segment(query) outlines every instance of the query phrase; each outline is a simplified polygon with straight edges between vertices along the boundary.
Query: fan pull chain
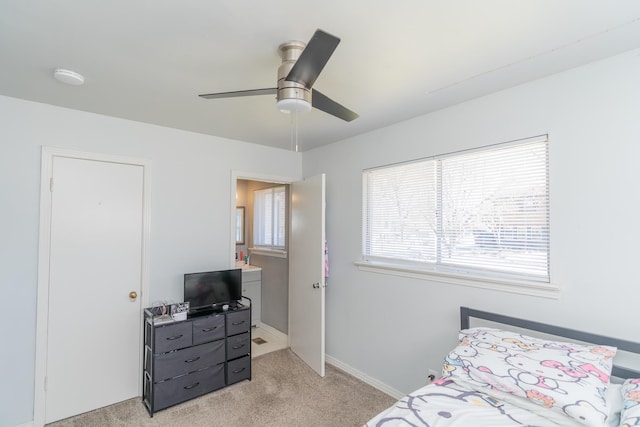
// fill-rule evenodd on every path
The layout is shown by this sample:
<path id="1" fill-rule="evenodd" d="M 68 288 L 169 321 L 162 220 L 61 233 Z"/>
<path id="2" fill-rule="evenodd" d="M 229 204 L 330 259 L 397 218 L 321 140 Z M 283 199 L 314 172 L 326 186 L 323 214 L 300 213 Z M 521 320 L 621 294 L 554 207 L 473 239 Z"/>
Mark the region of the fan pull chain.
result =
<path id="1" fill-rule="evenodd" d="M 295 146 L 296 140 L 295 142 L 294 119 L 293 114 L 291 114 L 290 121 L 291 119 L 290 130 L 290 135 L 291 147 L 291 151 L 293 151 L 295 150 Z"/>
<path id="2" fill-rule="evenodd" d="M 299 151 L 298 146 L 298 113 L 296 110 L 294 113 L 295 119 L 294 117 L 295 127 L 295 152 L 297 152 Z"/>
<path id="3" fill-rule="evenodd" d="M 298 114 L 296 110 L 295 110 L 291 112 L 291 150 L 297 152 L 299 151 L 298 142 Z"/>

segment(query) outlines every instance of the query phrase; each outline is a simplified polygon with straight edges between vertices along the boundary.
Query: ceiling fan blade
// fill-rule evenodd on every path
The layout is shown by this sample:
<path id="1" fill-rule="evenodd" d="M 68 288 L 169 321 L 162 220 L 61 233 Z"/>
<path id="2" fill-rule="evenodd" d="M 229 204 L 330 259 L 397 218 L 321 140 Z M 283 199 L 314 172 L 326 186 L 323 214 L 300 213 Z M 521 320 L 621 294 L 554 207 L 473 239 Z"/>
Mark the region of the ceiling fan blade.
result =
<path id="1" fill-rule="evenodd" d="M 200 97 L 210 99 L 227 98 L 249 96 L 262 95 L 277 94 L 277 88 L 265 88 L 263 89 L 258 89 L 238 91 L 227 92 L 207 94 L 202 94 L 198 96 Z"/>
<path id="2" fill-rule="evenodd" d="M 308 88 L 311 88 L 322 70 L 335 50 L 340 41 L 340 39 L 323 31 L 318 29 L 308 43 L 298 59 L 291 69 L 285 80 L 295 82 L 303 85 Z"/>
<path id="3" fill-rule="evenodd" d="M 348 122 L 357 119 L 359 115 L 327 97 L 315 89 L 312 89 L 312 105 L 313 107 L 332 115 Z"/>

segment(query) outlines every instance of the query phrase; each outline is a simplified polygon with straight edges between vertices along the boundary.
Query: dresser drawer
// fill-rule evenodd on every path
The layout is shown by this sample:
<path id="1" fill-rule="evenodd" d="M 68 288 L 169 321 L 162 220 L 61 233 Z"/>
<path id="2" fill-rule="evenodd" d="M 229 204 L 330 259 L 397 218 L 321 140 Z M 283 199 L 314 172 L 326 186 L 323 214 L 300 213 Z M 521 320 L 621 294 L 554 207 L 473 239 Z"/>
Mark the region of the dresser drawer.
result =
<path id="1" fill-rule="evenodd" d="M 156 382 L 202 369 L 225 361 L 225 339 L 212 342 L 171 352 L 160 354 L 155 356 L 154 373 Z"/>
<path id="2" fill-rule="evenodd" d="M 235 312 L 231 312 L 227 314 L 227 335 L 234 335 L 240 333 L 249 331 L 250 327 L 250 310 L 245 309 Z"/>
<path id="3" fill-rule="evenodd" d="M 223 387 L 225 386 L 225 379 L 224 364 L 220 364 L 203 370 L 179 377 L 170 379 L 155 385 L 153 398 L 154 404 L 154 411 L 159 410 Z"/>
<path id="4" fill-rule="evenodd" d="M 246 333 L 241 334 L 230 337 L 228 337 L 226 341 L 227 351 L 227 360 L 234 359 L 250 353 L 251 348 L 250 339 L 250 333 L 246 332 Z"/>
<path id="5" fill-rule="evenodd" d="M 192 327 L 191 322 L 183 322 L 161 326 L 155 328 L 155 353 L 161 353 L 170 351 L 190 346 L 192 345 Z"/>
<path id="6" fill-rule="evenodd" d="M 227 384 L 232 384 L 242 380 L 251 378 L 251 359 L 248 355 L 241 358 L 231 361 L 227 363 Z"/>
<path id="7" fill-rule="evenodd" d="M 198 319 L 192 321 L 193 329 L 193 344 L 195 345 L 224 338 L 225 334 L 225 316 L 221 314 Z"/>

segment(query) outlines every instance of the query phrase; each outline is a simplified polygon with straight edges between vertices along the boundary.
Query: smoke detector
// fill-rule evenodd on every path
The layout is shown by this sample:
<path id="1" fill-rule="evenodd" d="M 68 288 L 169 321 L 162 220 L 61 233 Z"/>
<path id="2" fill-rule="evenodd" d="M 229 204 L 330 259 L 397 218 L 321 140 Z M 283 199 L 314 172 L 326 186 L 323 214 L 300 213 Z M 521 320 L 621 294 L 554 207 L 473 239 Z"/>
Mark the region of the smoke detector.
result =
<path id="1" fill-rule="evenodd" d="M 77 86 L 84 84 L 84 77 L 80 74 L 76 72 L 70 70 L 64 69 L 56 69 L 53 73 L 54 78 L 59 81 L 66 84 Z"/>

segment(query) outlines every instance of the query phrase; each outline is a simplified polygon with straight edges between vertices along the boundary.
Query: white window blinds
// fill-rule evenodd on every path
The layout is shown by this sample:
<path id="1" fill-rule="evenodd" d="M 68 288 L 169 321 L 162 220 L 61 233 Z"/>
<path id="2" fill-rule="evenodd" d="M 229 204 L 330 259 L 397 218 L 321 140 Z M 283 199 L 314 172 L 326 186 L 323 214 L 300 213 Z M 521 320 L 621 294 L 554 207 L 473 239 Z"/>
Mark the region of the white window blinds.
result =
<path id="1" fill-rule="evenodd" d="M 548 185 L 548 145 L 546 136 L 513 143 L 364 171 L 363 175 L 364 189 L 364 209 L 363 256 L 365 260 L 415 265 L 437 271 L 494 277 L 510 277 L 549 282 L 549 208 Z"/>
<path id="2" fill-rule="evenodd" d="M 435 172 L 435 162 L 431 161 L 418 162 L 393 166 L 366 172 L 365 229 L 365 255 L 403 260 L 436 262 L 437 238 L 436 212 L 437 198 Z"/>
<path id="3" fill-rule="evenodd" d="M 284 186 L 280 186 L 261 190 L 254 191 L 254 221 L 253 238 L 255 246 L 266 247 L 277 249 L 285 249 L 285 233 L 286 225 L 285 223 L 286 195 Z"/>

